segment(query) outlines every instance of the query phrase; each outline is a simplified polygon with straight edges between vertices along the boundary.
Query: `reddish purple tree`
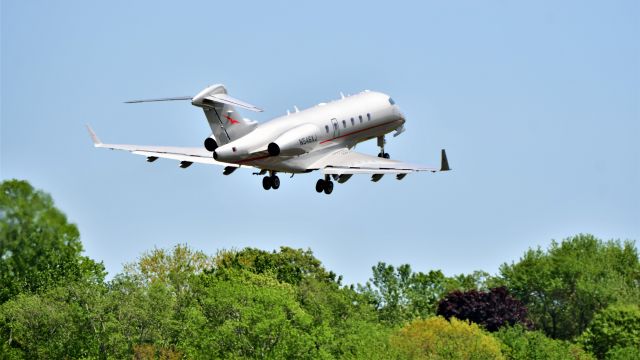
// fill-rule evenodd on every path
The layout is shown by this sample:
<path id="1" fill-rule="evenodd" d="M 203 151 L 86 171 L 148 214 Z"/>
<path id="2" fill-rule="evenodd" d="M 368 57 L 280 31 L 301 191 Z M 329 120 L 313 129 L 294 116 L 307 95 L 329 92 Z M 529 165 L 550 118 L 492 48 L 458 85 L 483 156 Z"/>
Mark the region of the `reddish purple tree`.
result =
<path id="1" fill-rule="evenodd" d="M 464 292 L 460 291 L 453 291 L 446 296 L 438 303 L 437 314 L 449 319 L 453 317 L 464 320 L 468 320 L 482 326 L 487 330 L 491 332 L 496 331 L 501 327 L 505 325 L 512 325 L 519 323 L 527 327 L 531 327 L 527 318 L 527 308 L 518 300 L 512 297 L 505 287 L 498 287 L 485 292 L 476 290 L 472 290 Z"/>

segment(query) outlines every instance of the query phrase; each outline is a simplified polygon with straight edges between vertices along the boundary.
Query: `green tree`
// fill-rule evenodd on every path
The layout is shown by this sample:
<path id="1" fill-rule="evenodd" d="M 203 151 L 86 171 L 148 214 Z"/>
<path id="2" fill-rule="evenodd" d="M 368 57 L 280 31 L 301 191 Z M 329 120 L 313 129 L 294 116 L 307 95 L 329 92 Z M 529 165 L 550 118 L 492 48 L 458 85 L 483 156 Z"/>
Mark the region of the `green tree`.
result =
<path id="1" fill-rule="evenodd" d="M 226 268 L 245 269 L 257 274 L 271 274 L 276 277 L 279 281 L 295 285 L 299 284 L 304 279 L 313 278 L 320 281 L 340 283 L 341 278 L 336 276 L 334 272 L 328 272 L 310 250 L 295 249 L 288 247 L 281 247 L 279 251 L 270 252 L 253 248 L 246 248 L 240 251 L 234 250 L 225 250 L 219 251 L 214 260 L 215 268 Z"/>
<path id="2" fill-rule="evenodd" d="M 412 359 L 503 359 L 500 342 L 481 329 L 477 324 L 470 323 L 453 318 L 449 321 L 439 316 L 426 319 L 419 319 L 407 324 L 392 336 L 391 343 L 402 354 L 402 358 Z"/>
<path id="3" fill-rule="evenodd" d="M 214 258 L 200 251 L 194 251 L 185 244 L 178 244 L 171 251 L 157 248 L 151 251 L 143 253 L 136 262 L 125 264 L 121 275 L 129 281 L 137 282 L 139 286 L 147 286 L 153 284 L 162 284 L 175 294 L 179 296 L 189 292 L 189 281 L 191 277 L 196 276 L 204 272 L 212 270 L 214 266 Z"/>
<path id="4" fill-rule="evenodd" d="M 580 339 L 586 348 L 600 358 L 604 358 L 609 351 L 618 348 L 631 348 L 640 349 L 640 307 L 637 305 L 612 305 L 597 313 Z"/>
<path id="5" fill-rule="evenodd" d="M 167 284 L 155 282 L 144 285 L 134 281 L 124 275 L 118 275 L 109 284 L 109 291 L 106 295 L 106 307 L 104 311 L 105 325 L 108 329 L 105 346 L 111 356 L 118 358 L 124 358 L 129 357 L 137 350 L 144 352 L 146 345 L 153 345 L 155 350 L 162 352 L 171 350 L 175 347 L 180 327 L 179 319 L 177 317 L 177 296 Z"/>
<path id="6" fill-rule="evenodd" d="M 567 359 L 580 360 L 593 359 L 593 356 L 586 352 L 578 346 L 567 341 L 551 339 L 546 336 L 543 332 L 537 331 L 529 331 L 519 325 L 512 327 L 503 327 L 497 332 L 491 334 L 502 342 L 502 352 L 507 359 L 518 360 L 563 360 Z"/>
<path id="7" fill-rule="evenodd" d="M 528 250 L 518 263 L 502 264 L 500 271 L 502 284 L 507 286 L 513 295 L 523 301 L 529 310 L 529 316 L 535 327 L 542 330 L 551 338 L 572 339 L 584 331 L 592 319 L 595 312 L 617 302 L 627 302 L 636 303 L 640 297 L 640 267 L 637 250 L 631 242 L 608 241 L 604 242 L 590 235 L 578 235 L 558 243 L 554 241 L 547 251 L 538 250 Z"/>
<path id="8" fill-rule="evenodd" d="M 0 304 L 22 292 L 31 293 L 67 282 L 83 279 L 99 283 L 104 278 L 104 267 L 90 259 L 81 255 L 82 248 L 77 227 L 67 221 L 66 216 L 56 208 L 50 196 L 44 192 L 36 190 L 26 181 L 14 180 L 0 182 Z"/>
<path id="9" fill-rule="evenodd" d="M 177 349 L 183 326 L 188 327 L 188 315 L 190 308 L 197 300 L 193 288 L 193 281 L 200 275 L 213 269 L 213 258 L 200 251 L 195 251 L 184 245 L 177 245 L 172 249 L 155 249 L 144 253 L 134 262 L 125 265 L 122 273 L 117 275 L 109 284 L 109 292 L 106 297 L 109 305 L 107 312 L 109 320 L 110 330 L 107 344 L 109 349 L 109 353 L 118 358 L 130 357 L 133 353 L 135 357 L 145 358 L 152 356 L 170 358 L 181 354 Z"/>
<path id="10" fill-rule="evenodd" d="M 189 358 L 327 358 L 329 354 L 315 344 L 322 342 L 320 329 L 314 329 L 311 316 L 305 313 L 296 300 L 295 291 L 292 285 L 280 282 L 268 275 L 251 273 L 245 270 L 223 269 L 210 274 L 202 274 L 194 285 L 196 299 L 196 305 L 189 309 L 186 316 L 186 328 L 182 333 L 179 347 Z"/>
<path id="11" fill-rule="evenodd" d="M 393 350 L 389 347 L 388 338 L 389 329 L 378 323 L 377 315 L 366 297 L 358 293 L 351 287 L 340 286 L 340 278 L 332 272 L 326 270 L 310 250 L 294 249 L 282 246 L 279 251 L 269 252 L 248 247 L 242 250 L 220 251 L 215 260 L 215 272 L 222 273 L 229 270 L 238 271 L 247 271 L 257 275 L 266 276 L 275 280 L 282 285 L 290 285 L 298 305 L 311 320 L 310 327 L 316 347 L 324 354 L 329 354 L 334 358 L 359 358 L 382 359 L 388 358 Z"/>
<path id="12" fill-rule="evenodd" d="M 305 312 L 312 317 L 314 327 L 323 331 L 324 346 L 333 358 L 357 358 L 380 359 L 389 358 L 391 349 L 388 342 L 388 334 L 390 329 L 379 322 L 375 310 L 369 303 L 367 298 L 358 293 L 351 287 L 340 287 L 337 283 L 320 281 L 313 278 L 306 278 L 295 288 L 298 302 Z"/>
<path id="13" fill-rule="evenodd" d="M 106 325 L 104 296 L 106 292 L 105 285 L 75 282 L 60 286 L 35 294 L 26 293 L 17 295 L 0 306 L 0 329 L 3 335 L 0 353 L 5 353 L 10 358 L 66 358 L 97 357 L 106 350 Z"/>

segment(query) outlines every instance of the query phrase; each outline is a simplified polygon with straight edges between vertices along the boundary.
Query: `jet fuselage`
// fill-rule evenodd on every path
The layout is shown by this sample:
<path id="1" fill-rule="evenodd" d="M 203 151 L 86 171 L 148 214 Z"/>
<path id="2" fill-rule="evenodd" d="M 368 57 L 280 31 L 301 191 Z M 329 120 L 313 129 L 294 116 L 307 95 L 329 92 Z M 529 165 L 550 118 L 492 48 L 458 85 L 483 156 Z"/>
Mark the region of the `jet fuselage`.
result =
<path id="1" fill-rule="evenodd" d="M 388 95 L 378 92 L 367 91 L 327 103 L 321 103 L 313 107 L 276 118 L 258 125 L 253 131 L 241 138 L 219 147 L 215 150 L 216 159 L 225 162 L 271 169 L 275 171 L 295 173 L 309 171 L 309 165 L 316 158 L 321 158 L 328 152 L 344 146 L 350 148 L 358 143 L 384 135 L 395 130 L 400 130 L 406 120 L 399 108 Z"/>

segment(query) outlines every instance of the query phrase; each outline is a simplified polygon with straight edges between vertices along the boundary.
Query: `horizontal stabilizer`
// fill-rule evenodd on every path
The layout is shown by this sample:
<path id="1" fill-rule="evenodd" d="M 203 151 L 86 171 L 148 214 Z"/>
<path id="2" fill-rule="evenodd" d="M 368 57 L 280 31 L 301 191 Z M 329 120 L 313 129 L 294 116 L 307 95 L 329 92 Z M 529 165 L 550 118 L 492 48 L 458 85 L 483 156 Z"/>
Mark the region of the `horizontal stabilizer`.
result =
<path id="1" fill-rule="evenodd" d="M 256 112 L 262 112 L 263 110 L 254 105 L 248 103 L 232 97 L 228 95 L 224 86 L 220 84 L 216 84 L 208 87 L 203 90 L 195 96 L 185 96 L 161 98 L 143 99 L 125 101 L 125 103 L 138 103 L 153 102 L 176 101 L 191 101 L 192 105 L 193 105 L 205 108 L 213 108 L 223 104 L 237 107 Z"/>
<path id="2" fill-rule="evenodd" d="M 206 105 L 206 99 L 214 102 L 226 104 L 234 106 L 248 110 L 256 112 L 262 112 L 263 110 L 253 105 L 243 101 L 239 100 L 226 94 L 221 93 L 217 94 L 213 94 L 208 96 L 204 98 L 204 102 Z"/>
<path id="3" fill-rule="evenodd" d="M 126 101 L 123 103 L 136 103 L 153 102 L 174 101 L 182 101 L 189 100 L 193 99 L 189 96 L 183 96 L 181 97 L 174 97 L 164 98 L 150 99 L 146 99 L 134 100 Z"/>

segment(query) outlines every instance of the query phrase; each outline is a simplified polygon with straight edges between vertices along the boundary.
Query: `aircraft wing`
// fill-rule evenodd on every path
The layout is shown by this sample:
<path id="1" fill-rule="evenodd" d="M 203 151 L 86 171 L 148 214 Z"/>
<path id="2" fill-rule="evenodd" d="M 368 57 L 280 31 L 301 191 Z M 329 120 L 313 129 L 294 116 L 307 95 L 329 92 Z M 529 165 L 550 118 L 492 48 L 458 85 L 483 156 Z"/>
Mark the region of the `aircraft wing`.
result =
<path id="1" fill-rule="evenodd" d="M 102 143 L 90 126 L 86 125 L 95 147 L 116 150 L 121 150 L 128 151 L 134 154 L 146 156 L 149 162 L 154 161 L 158 158 L 165 158 L 180 161 L 180 166 L 184 168 L 188 167 L 193 163 L 197 163 L 210 164 L 236 168 L 240 165 L 221 162 L 215 160 L 210 152 L 203 148 L 197 147 L 179 147 L 157 146 L 132 145 L 126 144 L 108 144 Z"/>
<path id="2" fill-rule="evenodd" d="M 406 163 L 398 161 L 360 153 L 345 149 L 329 154 L 329 155 L 315 163 L 314 167 L 321 169 L 324 174 L 335 175 L 370 174 L 385 174 L 389 173 L 396 174 L 405 174 L 413 172 L 428 171 L 434 172 L 450 170 L 447 159 L 446 152 L 442 150 L 441 168 Z"/>

